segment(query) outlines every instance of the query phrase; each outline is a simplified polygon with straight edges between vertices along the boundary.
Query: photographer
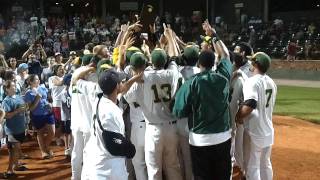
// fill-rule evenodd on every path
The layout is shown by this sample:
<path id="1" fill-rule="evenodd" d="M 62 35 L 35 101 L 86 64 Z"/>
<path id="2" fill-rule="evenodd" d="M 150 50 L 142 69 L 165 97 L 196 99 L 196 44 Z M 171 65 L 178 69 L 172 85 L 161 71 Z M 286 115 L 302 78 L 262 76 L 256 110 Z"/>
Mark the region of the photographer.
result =
<path id="1" fill-rule="evenodd" d="M 40 38 L 36 40 L 23 55 L 22 58 L 22 60 L 26 60 L 29 55 L 31 54 L 35 54 L 38 61 L 41 61 L 47 58 L 46 52 L 45 51 L 42 45 L 41 46 L 41 42 Z"/>
<path id="2" fill-rule="evenodd" d="M 42 47 L 40 39 L 37 39 L 34 44 L 31 45 L 27 51 L 23 54 L 22 59 L 23 60 L 28 63 L 29 67 L 29 74 L 35 74 L 41 77 L 42 69 L 42 67 L 41 62 L 47 58 L 47 56 L 43 47 Z"/>

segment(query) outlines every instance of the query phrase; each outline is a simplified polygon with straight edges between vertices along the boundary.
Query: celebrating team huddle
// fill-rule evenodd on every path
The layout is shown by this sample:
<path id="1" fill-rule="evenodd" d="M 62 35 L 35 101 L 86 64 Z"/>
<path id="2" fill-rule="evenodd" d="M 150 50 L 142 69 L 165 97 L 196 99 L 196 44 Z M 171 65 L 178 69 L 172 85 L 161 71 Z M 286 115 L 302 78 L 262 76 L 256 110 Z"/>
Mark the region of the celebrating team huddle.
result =
<path id="1" fill-rule="evenodd" d="M 208 22 L 204 22 L 203 27 L 209 41 L 204 42 L 201 49 L 195 43 L 181 44 L 173 31 L 164 25 L 164 33 L 150 54 L 148 46 L 144 39 L 140 49 L 132 46 L 135 42 L 134 31 L 139 31 L 140 25 L 135 23 L 119 34 L 122 43 L 114 50 L 118 52 L 118 57 L 113 59 L 114 67 L 106 61 L 97 65 L 93 61 L 87 66 L 76 69 L 71 79 L 72 103 L 72 124 L 76 123 L 79 128 L 72 129 L 74 140 L 74 146 L 72 156 L 72 179 L 128 179 L 134 174 L 137 179 L 170 179 L 174 180 L 183 179 L 231 179 L 233 170 L 238 168 L 246 179 L 272 179 L 272 168 L 270 158 L 274 135 L 272 123 L 272 115 L 277 89 L 275 84 L 266 73 L 270 66 L 271 60 L 269 56 L 263 52 L 253 53 L 251 47 L 246 43 L 239 43 L 236 47 L 234 53 L 228 50 L 215 31 Z M 131 157 L 134 171 L 130 171 Z"/>
<path id="2" fill-rule="evenodd" d="M 192 42 L 184 43 L 171 28 L 163 24 L 163 32 L 158 39 L 150 26 L 149 39 L 141 35 L 142 26 L 138 21 L 131 25 L 122 25 L 111 56 L 108 48 L 100 44 L 91 49 L 87 48 L 80 67 L 68 61 L 70 66 L 63 65 L 55 66 L 54 71 L 55 76 L 48 81 L 53 94 L 64 94 L 63 98 L 54 100 L 52 110 L 47 100 L 47 89 L 39 85 L 39 77 L 31 74 L 28 81 L 32 90 L 28 91 L 24 98 L 31 113 L 31 121 L 39 133 L 38 141 L 43 158 L 50 158 L 53 154 L 50 149 L 50 142 L 54 135 L 54 118 L 60 114 L 60 105 L 69 107 L 61 109 L 63 125 L 66 141 L 70 141 L 70 132 L 72 136 L 72 143 L 66 144 L 66 154 L 71 156 L 72 179 L 77 180 L 81 179 L 86 180 L 100 179 L 117 180 L 135 179 L 140 180 L 214 180 L 231 180 L 234 169 L 242 173 L 242 178 L 249 180 L 271 180 L 273 176 L 271 161 L 271 151 L 274 140 L 274 131 L 272 121 L 272 114 L 277 92 L 277 87 L 271 78 L 266 74 L 271 64 L 271 58 L 263 52 L 254 53 L 250 45 L 244 42 L 238 43 L 232 52 L 227 48 L 213 27 L 206 20 L 202 25 L 205 35 L 200 47 Z M 8 84 L 4 86 L 8 96 L 2 101 L 7 121 L 11 118 L 10 102 L 15 93 L 14 84 Z M 19 140 L 17 136 L 10 136 L 12 143 Z M 47 131 L 42 133 L 41 128 L 45 126 Z M 63 75 L 65 70 L 69 71 L 67 75 Z M 37 128 L 40 121 L 43 125 Z M 35 111 L 42 107 L 43 111 Z"/>

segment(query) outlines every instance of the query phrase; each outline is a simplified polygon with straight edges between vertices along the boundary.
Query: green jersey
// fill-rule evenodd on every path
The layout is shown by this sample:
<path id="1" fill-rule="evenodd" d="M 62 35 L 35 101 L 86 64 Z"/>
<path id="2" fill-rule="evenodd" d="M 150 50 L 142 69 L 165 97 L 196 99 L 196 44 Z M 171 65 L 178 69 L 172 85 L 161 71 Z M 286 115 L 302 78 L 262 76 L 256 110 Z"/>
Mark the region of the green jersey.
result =
<path id="1" fill-rule="evenodd" d="M 178 91 L 176 95 L 176 99 L 173 111 L 174 115 L 180 118 L 184 117 L 188 117 L 188 122 L 190 131 L 197 134 L 212 134 L 224 132 L 230 129 L 229 100 L 229 94 L 230 80 L 232 72 L 232 66 L 231 62 L 227 59 L 222 59 L 218 66 L 216 71 L 208 70 L 197 74 L 192 77 L 183 84 Z"/>

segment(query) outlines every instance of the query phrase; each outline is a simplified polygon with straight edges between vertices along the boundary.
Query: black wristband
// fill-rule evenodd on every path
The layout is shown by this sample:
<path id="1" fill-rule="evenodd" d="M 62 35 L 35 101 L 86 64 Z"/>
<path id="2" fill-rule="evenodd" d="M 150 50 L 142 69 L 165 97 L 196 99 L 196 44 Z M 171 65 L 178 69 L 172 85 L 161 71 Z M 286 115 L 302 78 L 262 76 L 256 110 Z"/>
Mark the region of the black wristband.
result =
<path id="1" fill-rule="evenodd" d="M 215 43 L 218 41 L 220 41 L 220 38 L 216 36 L 212 38 L 213 43 L 217 44 Z"/>

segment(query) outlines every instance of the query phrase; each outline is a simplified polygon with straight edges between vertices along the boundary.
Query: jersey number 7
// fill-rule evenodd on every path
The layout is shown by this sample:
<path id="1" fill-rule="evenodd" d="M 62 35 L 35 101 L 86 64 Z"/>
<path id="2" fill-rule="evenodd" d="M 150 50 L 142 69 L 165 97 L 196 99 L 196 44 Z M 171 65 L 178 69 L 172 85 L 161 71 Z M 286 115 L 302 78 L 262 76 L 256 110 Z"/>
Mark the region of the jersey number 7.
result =
<path id="1" fill-rule="evenodd" d="M 267 89 L 266 92 L 267 97 L 268 95 L 267 100 L 266 107 L 269 107 L 269 103 L 271 98 L 272 93 L 272 89 Z"/>
<path id="2" fill-rule="evenodd" d="M 171 100 L 171 85 L 169 84 L 163 84 L 159 87 L 163 90 L 165 90 L 166 94 L 165 97 L 162 98 L 163 103 L 164 102 L 167 102 Z M 154 103 L 162 102 L 161 101 L 160 97 L 159 99 L 158 89 L 157 91 L 157 87 L 155 84 L 151 86 L 151 88 L 154 92 L 154 98 L 155 96 Z"/>

